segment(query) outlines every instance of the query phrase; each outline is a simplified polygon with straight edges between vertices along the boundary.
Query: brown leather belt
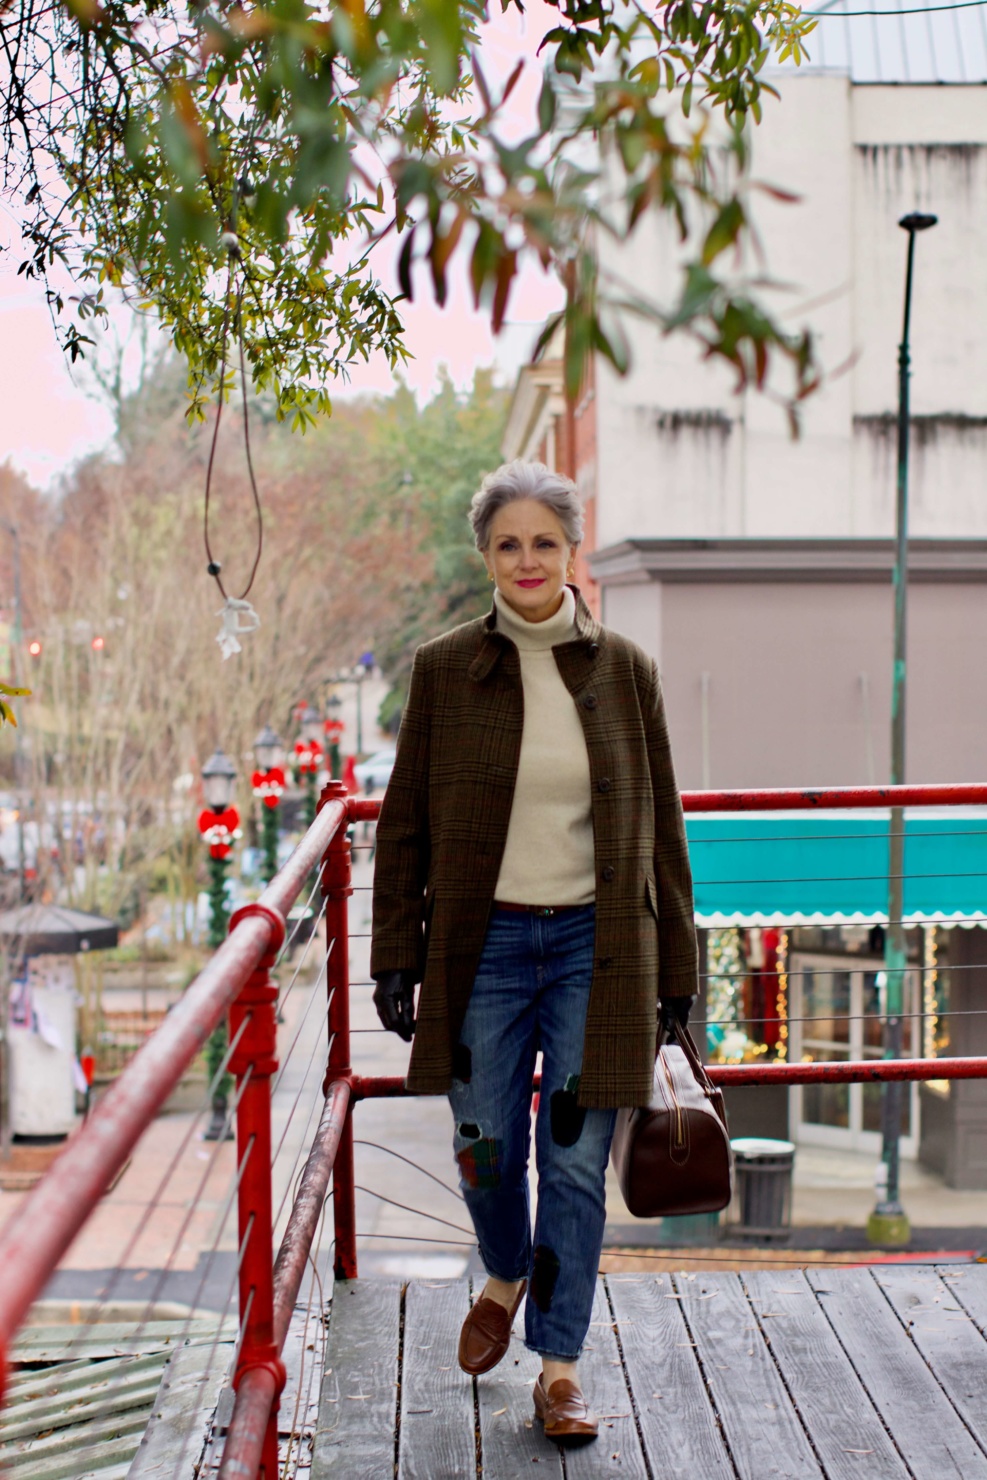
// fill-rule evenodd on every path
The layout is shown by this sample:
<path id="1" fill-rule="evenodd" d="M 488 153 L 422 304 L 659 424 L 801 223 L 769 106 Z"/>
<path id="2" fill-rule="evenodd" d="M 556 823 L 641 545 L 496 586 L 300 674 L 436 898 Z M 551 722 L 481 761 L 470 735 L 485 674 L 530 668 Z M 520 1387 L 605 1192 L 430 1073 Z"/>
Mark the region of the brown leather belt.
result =
<path id="1" fill-rule="evenodd" d="M 585 909 L 587 905 L 553 906 L 546 906 L 507 902 L 495 900 L 493 907 L 499 910 L 532 914 L 544 917 L 549 917 L 579 909 Z"/>

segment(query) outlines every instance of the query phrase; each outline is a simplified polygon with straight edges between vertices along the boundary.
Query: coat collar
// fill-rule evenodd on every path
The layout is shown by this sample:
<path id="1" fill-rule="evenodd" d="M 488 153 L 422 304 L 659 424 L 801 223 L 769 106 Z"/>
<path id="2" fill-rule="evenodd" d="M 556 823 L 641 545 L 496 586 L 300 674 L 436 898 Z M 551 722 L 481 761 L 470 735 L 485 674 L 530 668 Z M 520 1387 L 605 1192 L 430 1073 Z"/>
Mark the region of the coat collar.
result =
<path id="1" fill-rule="evenodd" d="M 492 605 L 490 611 L 481 621 L 481 641 L 478 653 L 468 671 L 471 678 L 481 682 L 487 678 L 507 650 L 512 649 L 516 651 L 515 646 L 507 636 L 498 630 L 496 623 L 496 607 Z M 578 646 L 587 648 L 593 644 L 602 645 L 605 640 L 605 629 L 594 618 L 578 587 L 572 586 L 576 602 L 574 621 L 577 635 L 573 643 L 563 644 L 563 648 Z"/>

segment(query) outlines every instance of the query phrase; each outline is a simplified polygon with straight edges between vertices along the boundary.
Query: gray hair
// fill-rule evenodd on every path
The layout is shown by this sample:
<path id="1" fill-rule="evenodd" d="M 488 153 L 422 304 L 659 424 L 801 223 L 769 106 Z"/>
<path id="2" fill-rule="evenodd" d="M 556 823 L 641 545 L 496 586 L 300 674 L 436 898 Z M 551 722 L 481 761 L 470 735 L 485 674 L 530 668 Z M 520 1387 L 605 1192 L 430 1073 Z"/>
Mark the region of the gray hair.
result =
<path id="1" fill-rule="evenodd" d="M 504 464 L 484 478 L 480 488 L 472 498 L 469 514 L 477 549 L 484 553 L 489 547 L 492 521 L 500 510 L 514 501 L 532 499 L 541 504 L 559 519 L 568 545 L 576 546 L 582 541 L 584 526 L 583 510 L 572 480 L 551 470 L 543 463 L 518 459 Z"/>

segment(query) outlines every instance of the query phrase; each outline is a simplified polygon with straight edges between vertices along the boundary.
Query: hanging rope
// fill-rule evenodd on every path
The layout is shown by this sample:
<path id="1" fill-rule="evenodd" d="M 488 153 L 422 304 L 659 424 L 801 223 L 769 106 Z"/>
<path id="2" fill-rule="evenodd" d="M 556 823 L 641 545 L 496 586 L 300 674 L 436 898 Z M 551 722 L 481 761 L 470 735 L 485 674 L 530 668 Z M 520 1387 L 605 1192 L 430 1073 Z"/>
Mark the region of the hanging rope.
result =
<path id="1" fill-rule="evenodd" d="M 204 540 L 207 557 L 207 572 L 215 581 L 225 602 L 221 611 L 222 625 L 217 638 L 224 660 L 241 651 L 240 635 L 256 630 L 260 623 L 258 615 L 247 599 L 254 582 L 263 551 L 263 515 L 252 458 L 248 403 L 248 390 L 242 322 L 242 284 L 234 290 L 235 267 L 241 256 L 235 233 L 225 232 L 222 239 L 228 253 L 228 279 L 221 339 L 221 351 L 216 413 L 207 465 L 204 508 Z M 215 557 L 210 538 L 210 512 L 213 469 L 224 402 L 224 392 L 231 320 L 238 345 L 243 408 L 244 448 L 257 524 L 257 543 L 253 564 L 245 587 L 238 597 L 229 595 L 221 576 L 221 562 Z"/>

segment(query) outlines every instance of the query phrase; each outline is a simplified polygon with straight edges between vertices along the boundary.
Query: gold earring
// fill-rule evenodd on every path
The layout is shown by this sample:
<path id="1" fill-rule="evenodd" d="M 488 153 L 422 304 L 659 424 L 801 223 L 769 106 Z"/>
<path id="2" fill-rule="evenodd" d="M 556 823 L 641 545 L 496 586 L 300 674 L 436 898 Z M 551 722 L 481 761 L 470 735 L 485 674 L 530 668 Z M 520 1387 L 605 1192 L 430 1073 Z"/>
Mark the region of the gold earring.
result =
<path id="1" fill-rule="evenodd" d="M 493 582 L 495 578 L 494 577 L 493 573 L 488 571 L 488 581 Z"/>

